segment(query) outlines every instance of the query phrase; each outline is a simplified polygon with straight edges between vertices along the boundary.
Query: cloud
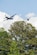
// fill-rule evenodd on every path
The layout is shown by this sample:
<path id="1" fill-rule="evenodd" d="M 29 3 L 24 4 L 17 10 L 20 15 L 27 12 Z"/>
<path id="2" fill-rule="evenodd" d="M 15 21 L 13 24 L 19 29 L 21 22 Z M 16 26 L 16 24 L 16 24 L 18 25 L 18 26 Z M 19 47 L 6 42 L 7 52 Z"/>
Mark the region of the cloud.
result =
<path id="1" fill-rule="evenodd" d="M 28 20 L 30 21 L 27 20 L 28 23 L 31 23 L 37 30 L 37 17 L 35 13 L 30 13 L 25 16 L 30 19 Z"/>
<path id="2" fill-rule="evenodd" d="M 28 13 L 25 17 L 29 18 L 32 17 L 36 16 L 35 13 Z"/>
<path id="3" fill-rule="evenodd" d="M 9 20 L 11 19 L 7 20 L 6 17 L 6 16 L 9 17 L 11 16 L 7 14 L 8 13 L 2 12 L 0 10 L 0 27 L 2 27 L 6 30 L 8 30 L 9 29 L 11 24 L 17 21 L 23 21 L 23 17 L 22 19 L 19 15 L 16 15 L 12 18 L 14 19 Z"/>

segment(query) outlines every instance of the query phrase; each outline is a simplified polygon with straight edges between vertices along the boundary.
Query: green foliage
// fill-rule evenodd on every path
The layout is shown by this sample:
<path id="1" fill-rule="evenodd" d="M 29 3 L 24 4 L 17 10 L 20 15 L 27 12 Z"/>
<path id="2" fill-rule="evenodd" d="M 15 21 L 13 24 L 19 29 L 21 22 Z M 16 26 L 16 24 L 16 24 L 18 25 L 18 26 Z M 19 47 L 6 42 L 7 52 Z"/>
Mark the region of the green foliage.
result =
<path id="1" fill-rule="evenodd" d="M 0 35 L 0 55 L 7 55 L 10 50 L 10 38 L 11 38 L 7 32 L 3 30 L 3 33 L 1 30 Z"/>
<path id="2" fill-rule="evenodd" d="M 22 55 L 34 55 L 34 50 L 33 52 L 34 48 L 35 48 L 37 49 L 35 46 L 36 46 L 37 46 L 37 38 L 36 39 L 37 34 L 37 30 L 35 28 L 35 26 L 34 28 L 31 24 L 27 23 L 23 22 L 25 21 L 21 21 L 17 22 L 16 21 L 13 25 L 12 23 L 10 30 L 9 30 L 12 37 L 12 40 L 17 42 L 17 46 L 16 50 L 18 47 L 19 54 Z M 34 47 L 31 47 L 33 44 L 34 46 Z M 27 48 L 26 45 L 29 45 Z M 13 40 L 13 38 L 14 38 L 14 39 Z M 32 49 L 32 50 L 31 51 L 31 49 Z M 29 52 L 29 50 L 30 50 L 30 51 Z M 17 55 L 17 54 L 16 53 L 16 55 Z"/>
<path id="3" fill-rule="evenodd" d="M 16 22 L 12 24 L 10 29 L 9 32 L 9 33 L 4 30 L 3 28 L 0 28 L 0 55 L 37 55 L 37 30 L 35 28 L 35 26 L 34 28 L 31 24 L 27 23 L 23 22 L 25 21 L 19 21 L 17 22 Z"/>

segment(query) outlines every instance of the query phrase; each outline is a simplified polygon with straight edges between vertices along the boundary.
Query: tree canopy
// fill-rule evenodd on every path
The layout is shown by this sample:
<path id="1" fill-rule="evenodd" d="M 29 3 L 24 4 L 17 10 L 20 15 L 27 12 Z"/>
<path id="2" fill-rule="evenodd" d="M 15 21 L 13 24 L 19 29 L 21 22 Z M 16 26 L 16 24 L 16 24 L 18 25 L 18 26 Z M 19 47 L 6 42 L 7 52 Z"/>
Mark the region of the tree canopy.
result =
<path id="1" fill-rule="evenodd" d="M 9 30 L 12 37 L 12 40 L 15 41 L 16 41 L 18 50 L 19 50 L 20 55 L 22 55 L 23 52 L 23 55 L 25 55 L 27 51 L 28 54 L 34 53 L 32 54 L 34 55 L 35 48 L 36 50 L 37 48 L 37 31 L 34 26 L 33 27 L 30 23 L 26 23 L 23 21 L 18 21 L 20 22 L 16 22 L 12 24 L 10 30 Z M 28 52 L 33 51 L 30 53 Z M 31 49 L 32 49 L 32 50 L 31 51 Z"/>
<path id="2" fill-rule="evenodd" d="M 0 30 L 0 55 L 37 55 L 37 31 L 34 26 L 33 26 L 29 23 L 24 22 L 26 21 L 19 21 L 14 23 L 13 23 L 10 28 L 9 31 L 9 33 L 2 28 Z"/>

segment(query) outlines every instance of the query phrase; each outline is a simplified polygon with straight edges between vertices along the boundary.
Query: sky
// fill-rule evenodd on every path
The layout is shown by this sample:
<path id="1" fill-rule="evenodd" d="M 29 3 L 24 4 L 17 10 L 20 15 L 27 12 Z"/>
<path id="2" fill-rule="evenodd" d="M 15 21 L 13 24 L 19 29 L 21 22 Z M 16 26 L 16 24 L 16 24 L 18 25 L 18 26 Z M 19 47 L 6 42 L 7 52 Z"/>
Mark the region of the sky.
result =
<path id="1" fill-rule="evenodd" d="M 0 0 L 0 11 L 2 11 L 8 13 L 9 15 L 18 14 L 22 16 L 24 18 L 26 14 L 30 13 L 34 13 L 37 14 L 37 0 Z"/>
<path id="2" fill-rule="evenodd" d="M 37 0 L 0 0 L 0 11 L 2 11 L 2 12 L 0 12 L 0 18 L 1 20 L 0 20 L 0 25 L 2 25 L 4 21 L 3 21 L 3 17 L 5 17 L 5 15 L 4 14 L 6 13 L 8 14 L 11 15 L 11 16 L 15 14 L 17 14 L 20 15 L 22 18 L 26 19 L 26 22 L 29 17 L 29 20 L 28 23 L 31 23 L 33 26 L 35 26 L 37 30 Z M 8 23 L 9 24 L 9 22 L 6 22 L 4 24 L 7 24 Z M 3 12 L 3 13 L 2 12 Z M 5 12 L 5 13 L 4 12 Z M 4 13 L 4 14 L 3 14 Z"/>

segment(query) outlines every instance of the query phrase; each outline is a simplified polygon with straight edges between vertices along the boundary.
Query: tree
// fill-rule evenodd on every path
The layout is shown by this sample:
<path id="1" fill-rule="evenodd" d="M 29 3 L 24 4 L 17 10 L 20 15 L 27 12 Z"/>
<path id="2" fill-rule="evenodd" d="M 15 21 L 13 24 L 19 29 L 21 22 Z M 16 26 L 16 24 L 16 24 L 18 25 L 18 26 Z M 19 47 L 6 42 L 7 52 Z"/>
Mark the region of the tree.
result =
<path id="1" fill-rule="evenodd" d="M 34 46 L 37 42 L 37 40 L 37 38 L 34 37 L 36 37 L 37 35 L 37 30 L 35 28 L 35 26 L 34 28 L 31 24 L 27 23 L 23 22 L 25 21 L 20 21 L 13 23 L 11 26 L 11 27 L 9 31 L 12 37 L 12 41 L 14 41 L 18 44 L 17 45 L 16 49 L 17 47 L 20 54 L 21 55 L 23 55 L 21 54 L 25 55 L 25 49 L 26 51 L 28 50 L 29 52 L 30 49 L 34 49 L 30 46 L 33 45 L 33 43 L 35 43 Z M 28 47 L 28 49 L 26 50 L 27 47 L 25 47 L 27 44 Z M 35 40 L 36 39 L 36 40 L 36 41 L 33 40 Z M 30 47 L 30 48 L 29 49 L 29 47 Z M 16 50 L 15 49 L 15 51 L 16 51 Z M 28 52 L 28 54 L 29 54 L 29 53 Z M 28 45 L 29 45 L 29 46 L 28 46 Z"/>
<path id="2" fill-rule="evenodd" d="M 0 55 L 8 55 L 8 54 L 10 51 L 10 49 L 11 37 L 4 29 L 3 31 L 1 27 L 0 36 Z"/>

